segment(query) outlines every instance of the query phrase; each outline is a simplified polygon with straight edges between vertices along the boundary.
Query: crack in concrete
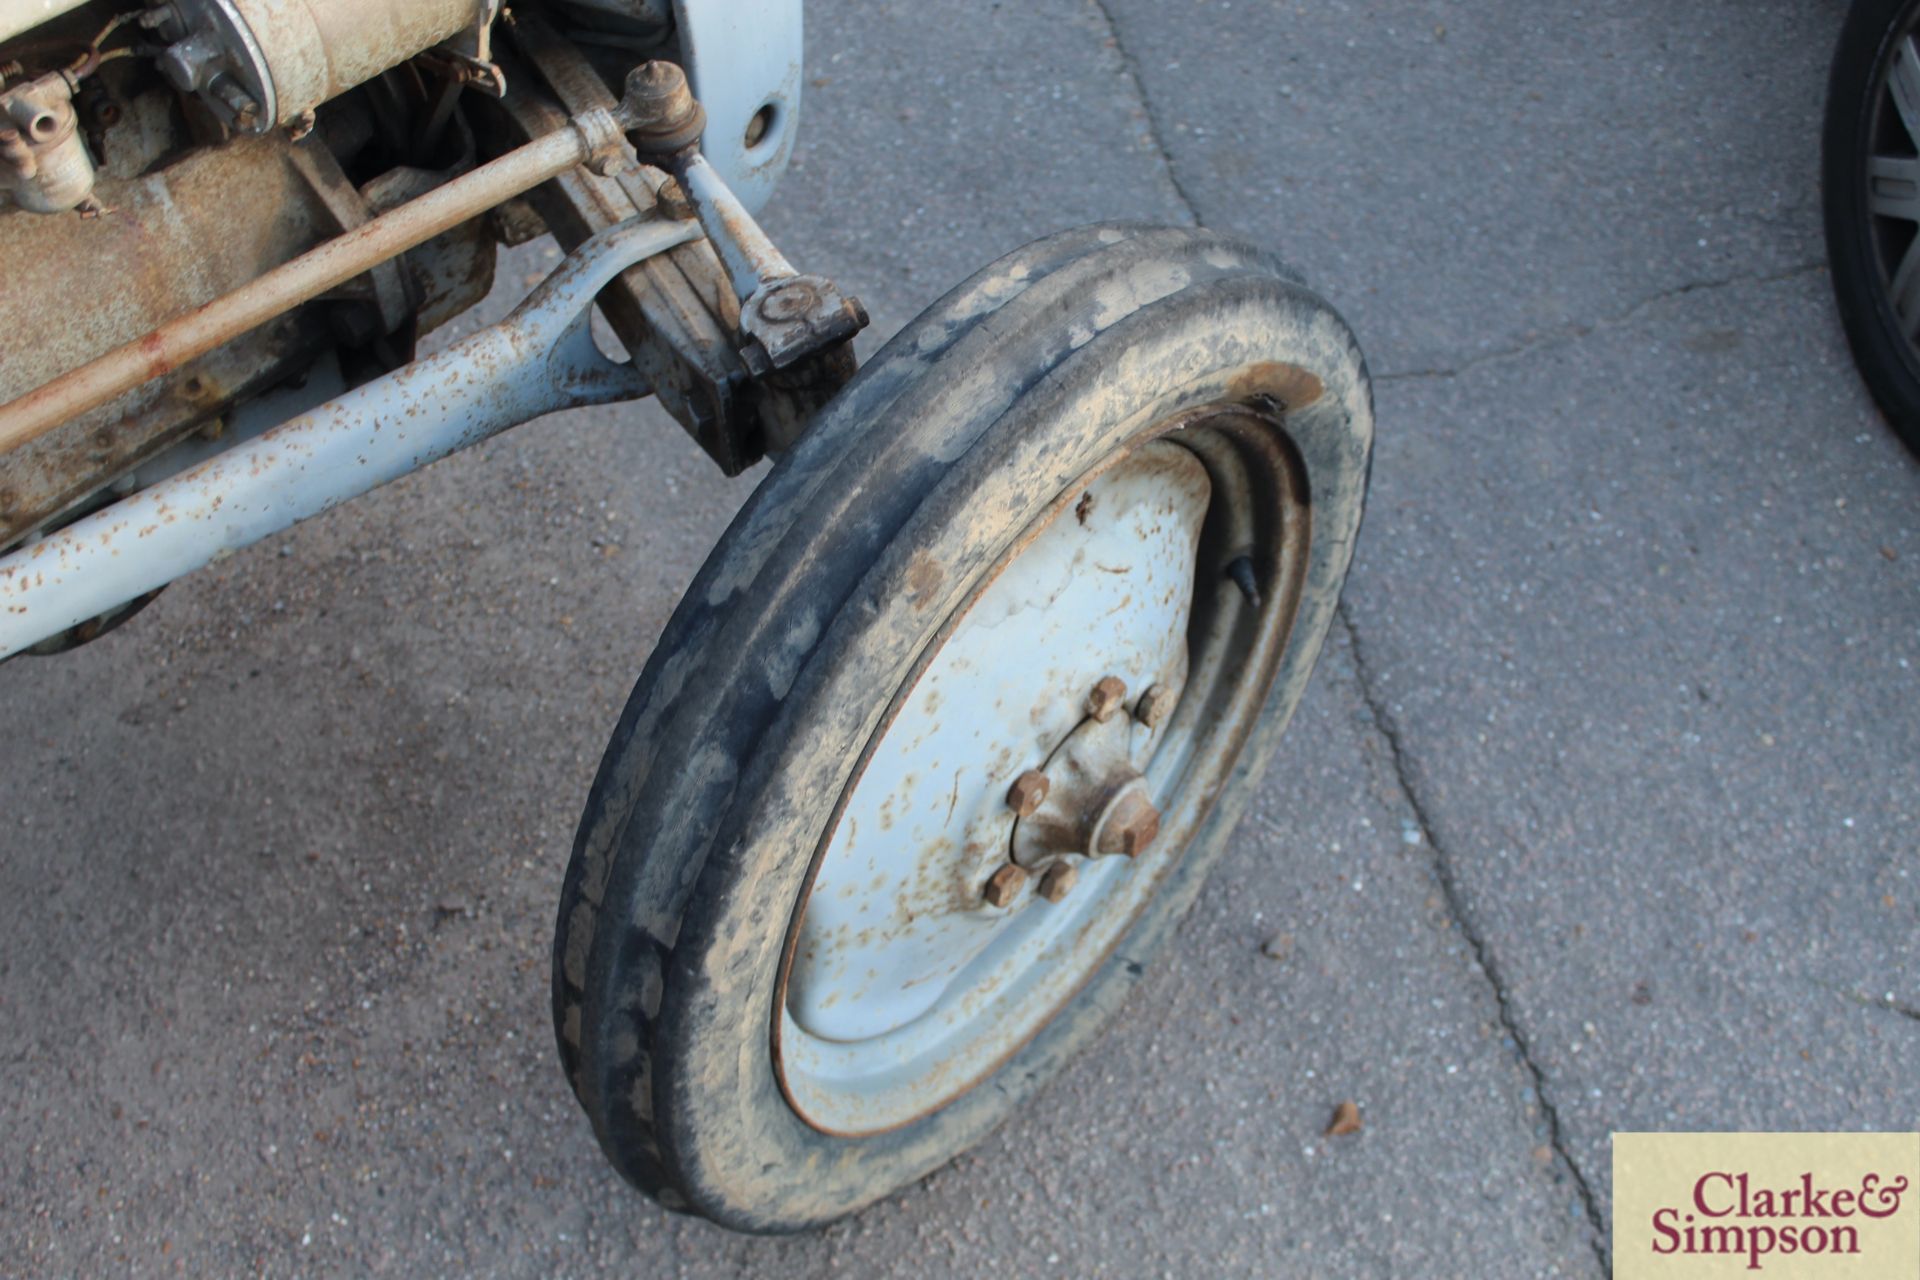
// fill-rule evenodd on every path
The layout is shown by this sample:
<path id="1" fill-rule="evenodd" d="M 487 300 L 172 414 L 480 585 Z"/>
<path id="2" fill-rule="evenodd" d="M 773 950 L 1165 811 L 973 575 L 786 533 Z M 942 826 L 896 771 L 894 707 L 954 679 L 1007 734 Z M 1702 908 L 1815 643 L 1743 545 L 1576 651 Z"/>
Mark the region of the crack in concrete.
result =
<path id="1" fill-rule="evenodd" d="M 1448 915 L 1459 930 L 1493 996 L 1500 1025 L 1513 1042 L 1547 1124 L 1549 1145 L 1568 1171 L 1592 1233 L 1589 1243 L 1604 1276 L 1612 1273 L 1604 1220 L 1591 1185 L 1569 1148 L 1558 1110 L 1549 1096 L 1546 1074 L 1536 1059 L 1514 1008 L 1495 954 L 1468 911 L 1447 848 L 1438 835 L 1419 791 L 1415 785 L 1399 727 L 1374 688 L 1374 679 L 1358 629 L 1344 600 L 1337 607 L 1337 615 L 1347 634 L 1360 695 L 1371 716 L 1375 728 L 1385 742 L 1396 785 L 1432 855 L 1433 868 Z"/>
<path id="2" fill-rule="evenodd" d="M 1454 379 L 1479 366 L 1525 356 L 1556 345 L 1577 341 L 1596 333 L 1608 331 L 1631 324 L 1646 311 L 1666 301 L 1695 292 L 1718 290 L 1737 286 L 1774 284 L 1826 269 L 1825 259 L 1803 263 L 1771 273 L 1691 281 L 1649 295 L 1615 316 L 1602 318 L 1589 323 L 1573 322 L 1533 339 L 1473 356 L 1452 365 L 1373 374 L 1376 383 L 1430 379 Z"/>
<path id="3" fill-rule="evenodd" d="M 1195 200 L 1185 188 L 1170 150 L 1160 130 L 1158 115 L 1136 60 L 1123 38 L 1118 21 L 1110 8 L 1107 0 L 1090 0 L 1107 27 L 1113 47 L 1120 61 L 1122 73 L 1131 84 L 1134 96 L 1138 99 L 1144 117 L 1147 137 L 1159 159 L 1165 176 L 1178 203 L 1182 205 L 1195 226 L 1203 225 Z"/>
<path id="4" fill-rule="evenodd" d="M 1817 982 L 1814 984 L 1826 987 L 1850 1002 L 1865 1008 L 1892 1013 L 1920 1023 L 1920 1007 L 1895 999 L 1890 995 L 1884 998 L 1876 998 L 1858 991 Z"/>
<path id="5" fill-rule="evenodd" d="M 1388 747 L 1397 783 L 1433 856 L 1435 871 L 1450 916 L 1468 942 L 1475 961 L 1492 992 L 1500 1024 L 1514 1042 L 1547 1124 L 1550 1147 L 1568 1170 L 1592 1233 L 1589 1243 L 1604 1275 L 1611 1273 L 1603 1219 L 1590 1184 L 1568 1148 L 1559 1116 L 1547 1093 L 1545 1073 L 1534 1058 L 1527 1038 L 1519 1025 L 1492 951 L 1467 913 L 1449 858 L 1415 789 L 1397 726 L 1375 696 L 1356 626 L 1343 600 L 1336 611 L 1349 639 L 1362 698 Z M 1195 226 L 1206 226 L 1197 204 L 1180 179 L 1178 168 L 1159 128 L 1158 113 L 1108 0 L 1091 0 L 1106 24 L 1119 61 L 1145 116 L 1147 133 L 1174 193 Z M 1708 287 L 1710 282 L 1694 282 L 1638 303 L 1614 323 L 1624 323 L 1636 311 L 1665 297 Z M 1503 353 L 1491 353 L 1468 363 L 1521 354 L 1540 342 Z"/>

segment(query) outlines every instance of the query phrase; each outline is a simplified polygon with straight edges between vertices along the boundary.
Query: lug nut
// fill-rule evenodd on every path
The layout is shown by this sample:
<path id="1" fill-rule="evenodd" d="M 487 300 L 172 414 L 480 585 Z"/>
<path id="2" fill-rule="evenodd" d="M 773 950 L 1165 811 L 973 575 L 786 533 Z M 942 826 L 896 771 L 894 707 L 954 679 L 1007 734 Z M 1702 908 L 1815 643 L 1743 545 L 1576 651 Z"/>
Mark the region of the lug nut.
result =
<path id="1" fill-rule="evenodd" d="M 1122 797 L 1100 832 L 1096 853 L 1133 857 L 1143 852 L 1159 834 L 1160 815 L 1143 791 L 1134 790 Z"/>
<path id="2" fill-rule="evenodd" d="M 1015 864 L 1009 863 L 995 871 L 986 884 L 983 895 L 989 905 L 999 908 L 1008 907 L 1024 887 L 1028 878 L 1026 870 Z"/>
<path id="3" fill-rule="evenodd" d="M 1063 899 L 1077 882 L 1078 872 L 1073 865 L 1065 861 L 1057 861 L 1050 864 L 1041 874 L 1037 888 L 1037 893 L 1049 903 L 1056 903 Z"/>
<path id="4" fill-rule="evenodd" d="M 1020 818 L 1030 817 L 1045 800 L 1050 788 L 1050 781 L 1046 774 L 1038 770 L 1024 771 L 1015 781 L 1007 794 L 1007 804 Z"/>
<path id="5" fill-rule="evenodd" d="M 1098 722 L 1105 723 L 1122 707 L 1126 694 L 1126 686 L 1118 676 L 1109 675 L 1101 678 L 1092 689 L 1087 701 L 1088 713 Z"/>
<path id="6" fill-rule="evenodd" d="M 1133 714 L 1137 721 L 1148 728 L 1156 728 L 1170 713 L 1176 697 L 1173 691 L 1164 686 L 1156 684 L 1150 687 L 1137 701 Z"/>

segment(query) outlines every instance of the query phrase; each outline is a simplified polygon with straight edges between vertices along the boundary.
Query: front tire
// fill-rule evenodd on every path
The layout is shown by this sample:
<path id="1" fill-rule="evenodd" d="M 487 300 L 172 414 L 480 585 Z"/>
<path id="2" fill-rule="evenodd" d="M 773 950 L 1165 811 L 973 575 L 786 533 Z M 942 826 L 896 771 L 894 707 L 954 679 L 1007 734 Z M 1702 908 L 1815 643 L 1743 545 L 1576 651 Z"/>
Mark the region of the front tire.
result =
<path id="1" fill-rule="evenodd" d="M 1101 225 L 1037 241 L 962 284 L 886 345 L 760 486 L 689 589 L 631 696 L 593 786 L 565 881 L 554 953 L 554 1010 L 562 1062 L 611 1162 L 662 1204 L 753 1232 L 796 1230 L 838 1218 L 931 1171 L 983 1137 L 1098 1033 L 1194 898 L 1304 686 L 1331 621 L 1361 515 L 1373 426 L 1364 361 L 1339 316 L 1261 250 L 1203 231 Z M 1050 769 L 1067 812 L 1049 837 L 1033 807 L 1011 809 L 1010 782 Z"/>

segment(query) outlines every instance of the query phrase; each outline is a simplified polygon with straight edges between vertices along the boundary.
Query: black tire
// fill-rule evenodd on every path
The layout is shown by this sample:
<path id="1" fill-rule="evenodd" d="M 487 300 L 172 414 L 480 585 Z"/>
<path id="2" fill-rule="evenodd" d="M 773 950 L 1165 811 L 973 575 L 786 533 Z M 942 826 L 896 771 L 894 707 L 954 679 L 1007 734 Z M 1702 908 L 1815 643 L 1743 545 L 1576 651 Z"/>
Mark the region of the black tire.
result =
<path id="1" fill-rule="evenodd" d="M 1912 147 L 1888 102 L 1888 74 L 1899 39 L 1920 24 L 1920 0 L 1856 0 L 1846 16 L 1831 67 L 1823 137 L 1823 205 L 1832 279 L 1840 316 L 1859 370 L 1873 398 L 1909 448 L 1920 451 L 1920 349 L 1898 319 L 1891 292 L 1892 275 L 1916 229 L 1901 220 L 1874 217 L 1869 204 L 1869 161 L 1881 147 L 1906 155 Z"/>
<path id="2" fill-rule="evenodd" d="M 609 1160 L 664 1206 L 753 1232 L 791 1231 L 832 1221 L 926 1174 L 983 1137 L 1099 1031 L 1196 894 L 1305 685 L 1333 615 L 1361 516 L 1373 429 L 1363 357 L 1338 315 L 1265 252 L 1202 230 L 1097 225 L 1026 246 L 958 287 L 892 340 L 825 411 L 742 510 L 683 599 L 620 719 L 586 806 L 562 892 L 553 964 L 554 1016 L 562 1062 Z M 1193 403 L 1239 397 L 1279 411 L 1311 492 L 1303 577 L 1270 698 L 1188 851 L 1080 992 L 980 1086 L 909 1124 L 863 1138 L 834 1137 L 809 1126 L 785 1101 L 770 1056 L 772 1001 L 786 938 L 814 851 L 868 739 L 922 649 L 1018 534 L 1099 459 L 1128 443 L 1129 413 L 1161 421 Z"/>

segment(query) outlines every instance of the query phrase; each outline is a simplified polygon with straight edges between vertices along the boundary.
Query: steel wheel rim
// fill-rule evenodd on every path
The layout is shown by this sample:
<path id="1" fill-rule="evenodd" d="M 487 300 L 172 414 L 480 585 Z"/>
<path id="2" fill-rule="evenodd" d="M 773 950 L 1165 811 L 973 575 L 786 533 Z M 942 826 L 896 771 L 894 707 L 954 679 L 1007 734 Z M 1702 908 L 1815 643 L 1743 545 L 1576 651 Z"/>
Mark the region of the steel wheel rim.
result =
<path id="1" fill-rule="evenodd" d="M 1208 816 L 1266 699 L 1292 629 L 1307 565 L 1309 513 L 1304 474 L 1276 409 L 1214 404 L 1144 432 L 1067 488 L 1023 533 L 932 640 L 875 732 L 822 837 L 793 917 L 776 989 L 771 1033 L 774 1069 L 786 1099 L 803 1121 L 825 1132 L 858 1137 L 899 1128 L 961 1096 L 1035 1036 L 1108 957 L 1169 875 Z M 1169 652 L 1149 642 L 1169 632 L 1165 611 L 1128 610 L 1129 626 L 1038 674 L 1034 706 L 1012 703 L 1030 722 L 1023 739 L 982 741 L 978 726 L 1006 726 L 978 697 L 956 722 L 975 728 L 967 759 L 935 759 L 964 733 L 940 732 L 937 711 L 950 693 L 993 683 L 998 669 L 970 659 L 1005 648 L 1003 633 L 984 646 L 977 632 L 1003 629 L 1025 613 L 1019 593 L 1071 556 L 1131 521 L 1137 552 L 1127 565 L 1183 563 L 1185 595 L 1175 625 L 1187 666 L 1177 702 L 1157 729 L 1129 722 L 1135 762 L 1161 814 L 1161 834 L 1136 856 L 1056 857 L 1076 868 L 1076 884 L 1057 902 L 1040 898 L 1034 874 L 1014 902 L 997 907 L 981 897 L 992 870 L 1010 863 L 1022 820 L 1008 808 L 1007 787 L 1089 720 L 1082 699 L 1110 665 L 1130 675 L 1123 716 L 1139 711 L 1142 693 L 1168 674 Z M 878 835 L 873 819 L 891 804 L 898 819 L 924 817 L 901 836 Z M 940 767 L 942 818 L 914 764 Z M 1113 572 L 1073 577 L 1060 601 Z M 1206 492 L 1194 518 L 1195 473 Z M 1167 584 L 1151 572 L 1130 582 Z"/>
<path id="2" fill-rule="evenodd" d="M 1866 123 L 1867 159 L 1862 179 L 1865 228 L 1874 253 L 1881 300 L 1903 342 L 1909 361 L 1920 361 L 1920 28 L 1910 14 L 1889 44 L 1875 79 Z"/>

